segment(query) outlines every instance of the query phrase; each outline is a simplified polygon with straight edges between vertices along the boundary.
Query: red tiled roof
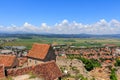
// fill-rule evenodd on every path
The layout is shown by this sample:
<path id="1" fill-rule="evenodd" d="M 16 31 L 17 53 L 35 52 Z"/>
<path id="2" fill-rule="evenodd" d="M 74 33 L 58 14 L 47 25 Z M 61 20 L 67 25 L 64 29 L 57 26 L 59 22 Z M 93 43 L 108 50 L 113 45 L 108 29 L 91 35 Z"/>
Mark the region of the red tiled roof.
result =
<path id="1" fill-rule="evenodd" d="M 55 62 L 56 61 L 48 61 L 48 62 L 38 65 L 39 66 L 40 66 L 39 70 L 40 68 L 40 73 L 44 75 L 45 79 L 46 80 L 53 80 L 57 78 L 62 76 L 62 73 Z M 37 67 L 37 66 L 36 65 L 36 67 Z"/>
<path id="2" fill-rule="evenodd" d="M 104 61 L 107 63 L 111 63 L 113 61 L 109 60 Z"/>
<path id="3" fill-rule="evenodd" d="M 104 46 L 110 47 L 114 47 L 118 45 L 112 44 L 104 44 Z"/>
<path id="4" fill-rule="evenodd" d="M 29 57 L 31 57 L 39 59 L 44 59 L 46 56 L 50 47 L 50 45 L 46 44 L 42 44 L 34 43 L 32 47 L 32 48 L 27 55 Z"/>
<path id="5" fill-rule="evenodd" d="M 0 55 L 0 64 L 2 64 L 6 67 L 11 67 L 16 59 L 16 56 L 8 55 Z"/>

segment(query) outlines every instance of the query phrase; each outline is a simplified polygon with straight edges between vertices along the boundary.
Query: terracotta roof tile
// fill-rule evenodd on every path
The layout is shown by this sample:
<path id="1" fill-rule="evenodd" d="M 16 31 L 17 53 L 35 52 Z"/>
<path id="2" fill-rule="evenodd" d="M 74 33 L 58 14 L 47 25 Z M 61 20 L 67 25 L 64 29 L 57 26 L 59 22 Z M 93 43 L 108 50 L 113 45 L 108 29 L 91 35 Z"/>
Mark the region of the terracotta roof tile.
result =
<path id="1" fill-rule="evenodd" d="M 114 47 L 118 45 L 112 44 L 104 44 L 104 46 L 110 47 Z"/>
<path id="2" fill-rule="evenodd" d="M 106 60 L 105 63 L 111 63 L 113 61 L 109 60 Z"/>
<path id="3" fill-rule="evenodd" d="M 8 55 L 0 55 L 0 64 L 2 64 L 6 67 L 11 67 L 13 64 L 16 58 L 16 56 Z"/>
<path id="4" fill-rule="evenodd" d="M 32 48 L 27 55 L 29 57 L 31 57 L 39 59 L 44 59 L 46 56 L 50 47 L 50 45 L 46 44 L 42 44 L 34 43 L 32 47 Z"/>
<path id="5" fill-rule="evenodd" d="M 43 74 L 45 78 L 45 80 L 53 80 L 57 78 L 62 76 L 62 73 L 56 64 L 55 61 L 49 61 L 47 62 L 46 62 L 36 66 L 36 67 L 39 66 L 40 66 L 39 69 L 41 74 Z"/>

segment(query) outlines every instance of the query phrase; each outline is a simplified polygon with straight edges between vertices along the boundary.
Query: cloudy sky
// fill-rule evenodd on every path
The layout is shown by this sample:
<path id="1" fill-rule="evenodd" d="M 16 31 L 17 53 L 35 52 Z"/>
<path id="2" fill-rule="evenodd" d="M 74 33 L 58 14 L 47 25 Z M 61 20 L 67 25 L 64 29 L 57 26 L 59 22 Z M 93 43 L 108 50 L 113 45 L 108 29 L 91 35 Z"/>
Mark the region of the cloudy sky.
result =
<path id="1" fill-rule="evenodd" d="M 78 34 L 82 33 L 91 34 L 120 34 L 120 0 L 0 0 L 0 32 L 7 32 L 12 33 L 16 32 L 37 33 L 46 33 L 65 34 Z"/>

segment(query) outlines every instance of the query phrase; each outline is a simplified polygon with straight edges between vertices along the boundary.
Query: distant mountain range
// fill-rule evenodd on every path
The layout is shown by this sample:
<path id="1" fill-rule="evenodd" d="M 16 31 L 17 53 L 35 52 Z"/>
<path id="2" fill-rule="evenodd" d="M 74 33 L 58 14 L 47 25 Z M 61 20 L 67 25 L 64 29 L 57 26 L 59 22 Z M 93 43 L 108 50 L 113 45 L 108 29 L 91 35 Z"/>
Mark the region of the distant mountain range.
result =
<path id="1" fill-rule="evenodd" d="M 15 33 L 9 34 L 11 33 L 0 33 L 0 37 L 31 37 L 35 36 L 42 37 L 55 38 L 120 38 L 120 34 L 115 34 L 101 35 L 87 34 L 55 34 L 43 33 L 39 34 L 25 33 Z"/>

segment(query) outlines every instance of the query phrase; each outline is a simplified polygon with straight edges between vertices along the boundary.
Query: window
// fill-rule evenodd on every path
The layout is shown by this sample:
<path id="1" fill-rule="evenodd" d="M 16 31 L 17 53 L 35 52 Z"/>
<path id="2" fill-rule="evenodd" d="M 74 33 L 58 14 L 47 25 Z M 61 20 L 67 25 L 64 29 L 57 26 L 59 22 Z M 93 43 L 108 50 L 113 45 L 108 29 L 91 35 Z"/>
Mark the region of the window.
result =
<path id="1" fill-rule="evenodd" d="M 31 59 L 29 59 L 29 62 L 31 62 Z"/>

